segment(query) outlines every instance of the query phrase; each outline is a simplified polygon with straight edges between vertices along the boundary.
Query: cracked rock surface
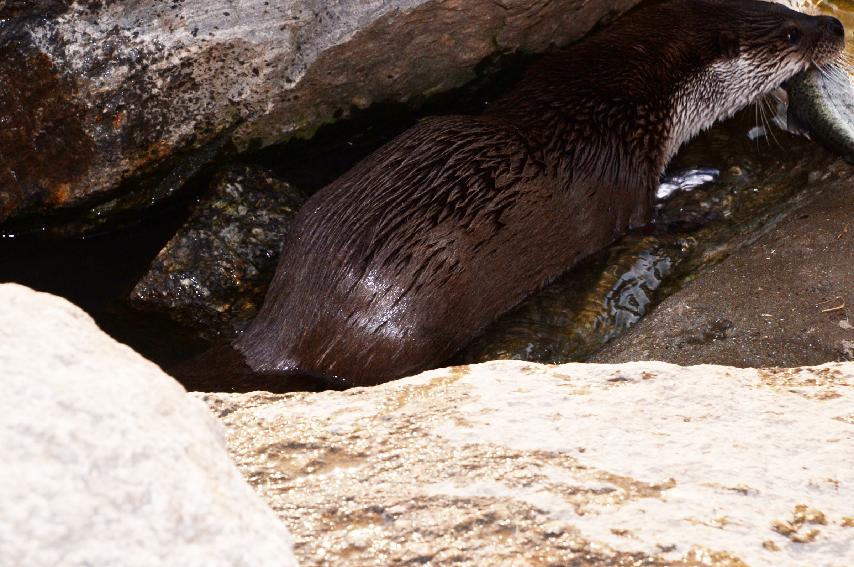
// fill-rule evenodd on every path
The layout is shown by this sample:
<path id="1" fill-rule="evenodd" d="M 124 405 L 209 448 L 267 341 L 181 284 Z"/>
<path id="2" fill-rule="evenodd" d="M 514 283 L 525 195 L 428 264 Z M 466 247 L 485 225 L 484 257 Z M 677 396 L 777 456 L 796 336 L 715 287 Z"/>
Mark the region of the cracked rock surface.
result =
<path id="1" fill-rule="evenodd" d="M 854 362 L 808 368 L 756 370 L 714 366 L 682 367 L 661 363 L 549 366 L 507 361 L 438 370 L 372 388 L 316 394 L 199 394 L 228 429 L 228 447 L 243 473 L 294 534 L 296 553 L 302 565 L 390 566 L 419 563 L 442 565 L 849 565 L 854 559 Z"/>

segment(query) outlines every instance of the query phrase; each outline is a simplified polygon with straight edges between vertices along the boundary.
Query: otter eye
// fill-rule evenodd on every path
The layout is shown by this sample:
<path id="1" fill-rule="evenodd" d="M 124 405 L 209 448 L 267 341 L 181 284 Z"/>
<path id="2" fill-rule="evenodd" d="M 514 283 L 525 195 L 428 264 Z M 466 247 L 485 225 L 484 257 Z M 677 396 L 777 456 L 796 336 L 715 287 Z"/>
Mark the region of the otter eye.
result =
<path id="1" fill-rule="evenodd" d="M 787 30 L 785 36 L 787 43 L 791 45 L 796 45 L 801 41 L 802 33 L 800 29 L 796 27 L 792 27 Z"/>

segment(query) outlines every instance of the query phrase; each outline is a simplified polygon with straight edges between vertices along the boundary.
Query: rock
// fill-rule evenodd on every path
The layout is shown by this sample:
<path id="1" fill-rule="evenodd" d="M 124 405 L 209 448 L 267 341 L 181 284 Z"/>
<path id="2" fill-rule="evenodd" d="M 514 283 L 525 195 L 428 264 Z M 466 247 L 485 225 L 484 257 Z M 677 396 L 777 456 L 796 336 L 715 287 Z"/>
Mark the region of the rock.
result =
<path id="1" fill-rule="evenodd" d="M 847 175 L 823 187 L 816 181 L 812 189 L 824 189 L 814 199 L 749 247 L 743 248 L 718 265 L 700 273 L 691 283 L 665 300 L 629 333 L 612 342 L 591 358 L 596 362 L 620 362 L 643 359 L 653 359 L 682 364 L 716 363 L 742 367 L 775 365 L 788 366 L 819 364 L 830 361 L 854 360 L 854 326 L 849 318 L 854 304 L 854 226 L 851 215 L 851 202 L 854 197 L 854 174 L 849 167 Z M 706 332 L 712 327 L 718 327 L 718 332 Z"/>
<path id="2" fill-rule="evenodd" d="M 169 193 L 217 154 L 266 146 L 299 135 L 308 136 L 323 124 L 377 101 L 414 101 L 471 81 L 479 64 L 490 57 L 517 50 L 533 52 L 577 39 L 600 21 L 632 6 L 638 0 L 603 0 L 583 2 L 572 0 L 396 0 L 365 2 L 335 1 L 196 0 L 117 2 L 42 0 L 34 4 L 15 2 L 0 4 L 0 47 L 4 54 L 0 69 L 4 87 L 0 92 L 3 126 L 0 130 L 0 221 L 26 214 L 87 204 L 93 220 L 147 204 Z"/>
<path id="3" fill-rule="evenodd" d="M 854 363 L 831 364 L 816 368 L 749 370 L 709 366 L 684 368 L 661 363 L 636 363 L 614 366 L 575 364 L 550 367 L 514 361 L 438 370 L 372 388 L 316 394 L 200 394 L 228 428 L 228 447 L 245 475 L 293 532 L 301 565 L 379 566 L 413 564 L 456 565 L 844 565 L 854 563 Z"/>
<path id="4" fill-rule="evenodd" d="M 205 338 L 232 338 L 250 322 L 262 302 L 291 222 L 304 200 L 304 196 L 292 186 L 275 178 L 270 172 L 253 166 L 233 166 L 222 171 L 215 179 L 210 193 L 185 224 L 157 256 L 150 269 L 131 292 L 131 302 L 138 307 L 162 312 L 178 322 L 194 328 Z"/>
<path id="5" fill-rule="evenodd" d="M 203 405 L 151 363 L 103 334 L 86 314 L 64 300 L 15 285 L 0 285 L 0 354 L 4 407 L 0 420 L 0 449 L 5 463 L 0 468 L 0 556 L 4 565 L 49 566 L 152 566 L 156 565 L 223 566 L 296 565 L 288 532 L 241 477 L 225 451 L 221 428 Z"/>

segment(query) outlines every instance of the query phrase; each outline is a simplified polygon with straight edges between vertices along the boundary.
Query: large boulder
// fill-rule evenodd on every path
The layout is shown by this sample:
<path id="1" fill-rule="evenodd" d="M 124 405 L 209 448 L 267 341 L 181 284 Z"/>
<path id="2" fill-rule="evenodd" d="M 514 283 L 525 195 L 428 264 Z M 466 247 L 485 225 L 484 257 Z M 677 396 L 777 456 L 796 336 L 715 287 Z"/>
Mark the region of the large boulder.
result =
<path id="1" fill-rule="evenodd" d="M 24 213 L 93 203 L 95 216 L 142 206 L 170 192 L 217 154 L 261 147 L 298 135 L 310 135 L 318 126 L 377 101 L 408 101 L 460 86 L 475 77 L 477 65 L 489 57 L 516 50 L 535 52 L 577 39 L 600 21 L 630 7 L 638 0 L 414 0 L 330 1 L 202 0 L 115 2 L 72 0 L 0 3 L 0 80 L 0 156 L 0 222 Z M 139 181 L 146 176 L 154 180 L 150 185 L 125 184 L 143 195 L 117 191 L 124 181 Z"/>
<path id="2" fill-rule="evenodd" d="M 373 566 L 426 564 L 471 566 L 490 565 L 854 565 L 854 363 L 837 363 L 815 368 L 748 370 L 711 366 L 687 368 L 661 363 L 547 366 L 508 361 L 433 371 L 377 387 L 324 394 L 200 394 L 229 429 L 228 444 L 237 464 L 294 533 L 296 552 L 302 565 Z"/>
<path id="3" fill-rule="evenodd" d="M 15 285 L 1 285 L 0 290 L 0 379 L 4 400 L 0 423 L 0 451 L 4 460 L 0 471 L 0 564 L 34 567 L 73 566 L 295 566 L 289 533 L 242 478 L 224 449 L 223 431 L 206 407 L 150 362 L 103 334 L 88 316 L 68 302 Z"/>

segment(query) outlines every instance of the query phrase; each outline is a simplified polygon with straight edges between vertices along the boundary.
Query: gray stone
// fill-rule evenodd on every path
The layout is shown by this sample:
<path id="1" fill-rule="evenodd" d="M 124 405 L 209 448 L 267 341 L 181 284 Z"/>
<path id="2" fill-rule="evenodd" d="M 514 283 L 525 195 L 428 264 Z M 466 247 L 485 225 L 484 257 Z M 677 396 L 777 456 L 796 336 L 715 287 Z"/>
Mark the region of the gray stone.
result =
<path id="1" fill-rule="evenodd" d="M 556 367 L 507 361 L 438 370 L 371 388 L 315 394 L 200 394 L 228 428 L 228 445 L 239 467 L 292 531 L 301 565 L 371 566 L 406 565 L 676 565 L 680 566 L 807 565 L 843 566 L 854 563 L 854 362 L 813 368 L 757 370 L 707 366 L 686 368 L 660 363 L 609 365 L 570 364 Z"/>
<path id="2" fill-rule="evenodd" d="M 4 408 L 0 418 L 0 561 L 3 565 L 35 567 L 132 566 L 296 566 L 289 534 L 243 479 L 224 449 L 223 431 L 206 407 L 150 362 L 103 334 L 86 314 L 64 300 L 10 284 L 0 286 L 0 381 L 3 387 Z"/>
<path id="3" fill-rule="evenodd" d="M 28 7 L 18 2 L 0 3 L 0 34 L 3 124 L 0 130 L 0 221 L 22 214 L 107 200 L 92 211 L 94 217 L 144 205 L 171 191 L 217 153 L 264 146 L 299 135 L 308 136 L 321 125 L 378 101 L 411 101 L 462 85 L 474 77 L 477 65 L 490 56 L 517 50 L 534 52 L 579 38 L 600 20 L 627 9 L 638 0 L 407 0 L 333 1 L 197 0 L 114 2 L 44 0 Z M 119 201 L 109 201 L 123 182 L 147 176 L 157 180 L 142 196 L 121 194 Z"/>
<path id="4" fill-rule="evenodd" d="M 272 276 L 291 222 L 305 197 L 292 186 L 277 179 L 268 171 L 253 166 L 233 166 L 220 172 L 215 179 L 211 191 L 180 230 L 156 257 L 150 268 L 131 293 L 131 302 L 139 308 L 162 312 L 174 320 L 193 328 L 204 338 L 232 338 L 250 322 L 263 300 L 266 288 Z"/>

